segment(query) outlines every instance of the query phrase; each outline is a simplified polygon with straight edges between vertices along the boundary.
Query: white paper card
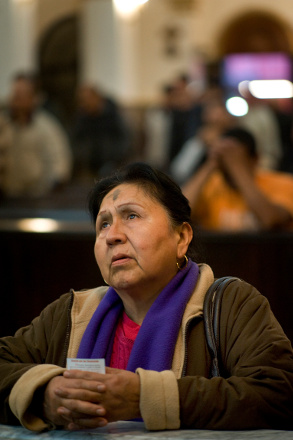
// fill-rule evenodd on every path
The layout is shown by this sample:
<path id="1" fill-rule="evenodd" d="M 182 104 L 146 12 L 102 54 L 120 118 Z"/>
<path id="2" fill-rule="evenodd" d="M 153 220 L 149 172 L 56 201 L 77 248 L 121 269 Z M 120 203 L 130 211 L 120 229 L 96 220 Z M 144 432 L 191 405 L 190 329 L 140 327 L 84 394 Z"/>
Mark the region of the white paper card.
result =
<path id="1" fill-rule="evenodd" d="M 95 372 L 103 374 L 105 374 L 105 359 L 85 359 L 67 358 L 67 363 L 66 367 L 69 371 L 74 369 L 78 370 Z"/>

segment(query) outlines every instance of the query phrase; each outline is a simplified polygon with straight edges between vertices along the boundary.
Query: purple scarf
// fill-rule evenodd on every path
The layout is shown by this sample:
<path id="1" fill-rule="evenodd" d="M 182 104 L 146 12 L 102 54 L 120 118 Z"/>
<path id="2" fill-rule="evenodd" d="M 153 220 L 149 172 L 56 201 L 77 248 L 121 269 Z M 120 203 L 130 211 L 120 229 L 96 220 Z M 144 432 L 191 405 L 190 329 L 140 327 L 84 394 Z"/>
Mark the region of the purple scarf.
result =
<path id="1" fill-rule="evenodd" d="M 179 271 L 176 275 L 161 292 L 148 311 L 141 326 L 132 349 L 127 367 L 129 371 L 134 371 L 139 367 L 149 370 L 160 371 L 171 369 L 174 350 L 183 315 L 187 303 L 193 291 L 197 281 L 199 270 L 197 264 L 189 260 L 185 269 Z M 88 325 L 82 338 L 77 357 L 82 358 L 106 358 L 106 365 L 110 364 L 113 342 L 118 321 L 123 309 L 123 303 L 114 289 L 110 287 L 94 313 Z"/>

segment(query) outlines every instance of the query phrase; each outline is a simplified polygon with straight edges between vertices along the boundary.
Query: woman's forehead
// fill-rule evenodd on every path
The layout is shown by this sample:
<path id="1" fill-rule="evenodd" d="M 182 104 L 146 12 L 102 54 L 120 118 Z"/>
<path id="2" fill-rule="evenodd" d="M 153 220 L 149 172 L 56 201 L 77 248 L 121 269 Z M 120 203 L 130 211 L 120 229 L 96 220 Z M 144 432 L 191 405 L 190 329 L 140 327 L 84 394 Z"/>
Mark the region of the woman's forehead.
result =
<path id="1" fill-rule="evenodd" d="M 100 209 L 101 211 L 102 206 L 109 205 L 107 204 L 112 204 L 117 201 L 123 201 L 128 202 L 126 201 L 144 200 L 148 199 L 148 201 L 152 200 L 155 203 L 159 204 L 158 200 L 152 196 L 151 192 L 146 188 L 139 184 L 135 183 L 124 183 L 117 186 L 108 192 L 103 199 L 101 203 Z"/>
<path id="2" fill-rule="evenodd" d="M 109 191 L 105 196 L 102 202 L 110 199 L 114 201 L 124 196 L 124 197 L 132 194 L 136 194 L 140 192 L 140 188 L 139 185 L 135 184 L 122 183 Z"/>

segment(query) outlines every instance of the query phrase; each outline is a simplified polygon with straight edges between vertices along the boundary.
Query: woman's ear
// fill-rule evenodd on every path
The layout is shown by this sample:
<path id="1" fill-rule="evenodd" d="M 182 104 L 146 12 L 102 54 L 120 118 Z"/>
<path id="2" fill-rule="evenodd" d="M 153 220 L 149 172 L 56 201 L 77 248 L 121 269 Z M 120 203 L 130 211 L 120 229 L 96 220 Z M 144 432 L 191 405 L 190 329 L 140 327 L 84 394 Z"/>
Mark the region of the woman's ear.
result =
<path id="1" fill-rule="evenodd" d="M 179 239 L 177 249 L 177 259 L 182 259 L 186 253 L 188 249 L 188 247 L 193 237 L 193 231 L 191 226 L 188 222 L 184 222 L 179 228 Z"/>

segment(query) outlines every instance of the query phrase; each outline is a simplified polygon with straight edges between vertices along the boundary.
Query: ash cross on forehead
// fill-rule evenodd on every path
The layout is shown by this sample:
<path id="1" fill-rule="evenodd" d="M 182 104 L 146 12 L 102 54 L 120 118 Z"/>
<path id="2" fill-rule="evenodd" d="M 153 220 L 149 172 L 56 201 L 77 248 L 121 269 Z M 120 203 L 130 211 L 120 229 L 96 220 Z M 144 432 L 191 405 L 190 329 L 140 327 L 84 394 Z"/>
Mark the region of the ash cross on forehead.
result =
<path id="1" fill-rule="evenodd" d="M 118 189 L 116 189 L 113 194 L 113 201 L 117 200 L 118 197 L 121 191 Z"/>

